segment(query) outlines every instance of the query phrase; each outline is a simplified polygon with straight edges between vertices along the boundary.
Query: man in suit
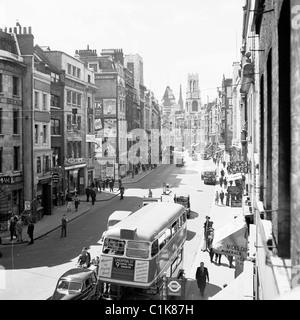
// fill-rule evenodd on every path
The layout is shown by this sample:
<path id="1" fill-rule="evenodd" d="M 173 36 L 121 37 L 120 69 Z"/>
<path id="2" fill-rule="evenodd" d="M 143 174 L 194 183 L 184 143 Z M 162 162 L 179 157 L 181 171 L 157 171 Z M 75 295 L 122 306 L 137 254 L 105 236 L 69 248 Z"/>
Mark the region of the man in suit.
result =
<path id="1" fill-rule="evenodd" d="M 203 262 L 201 262 L 199 267 L 198 267 L 196 272 L 196 276 L 195 276 L 197 281 L 198 287 L 200 290 L 201 297 L 204 298 L 204 293 L 206 285 L 206 278 L 208 283 L 209 281 L 209 276 L 208 269 L 205 267 Z"/>

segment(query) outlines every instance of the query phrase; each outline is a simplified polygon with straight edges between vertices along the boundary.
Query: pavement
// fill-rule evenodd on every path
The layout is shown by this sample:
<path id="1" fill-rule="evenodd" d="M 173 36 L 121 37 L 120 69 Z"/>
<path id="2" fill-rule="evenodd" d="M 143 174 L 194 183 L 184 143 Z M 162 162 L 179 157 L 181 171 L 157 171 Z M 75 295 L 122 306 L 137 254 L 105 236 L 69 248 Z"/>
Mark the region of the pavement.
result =
<path id="1" fill-rule="evenodd" d="M 60 220 L 64 213 L 65 215 L 66 213 L 68 221 L 73 220 L 86 213 L 91 209 L 92 205 L 91 198 L 89 202 L 86 201 L 86 195 L 79 195 L 80 203 L 77 211 L 75 211 L 74 202 L 72 205 L 72 211 L 67 211 L 66 205 L 60 206 L 54 206 L 52 215 L 44 215 L 42 219 L 38 221 L 34 224 L 34 240 L 38 239 L 55 230 L 60 228 Z M 17 242 L 16 237 L 10 242 L 10 231 L 0 231 L 0 236 L 2 241 L 2 245 L 16 245 L 23 244 L 29 241 L 27 233 L 27 226 L 23 226 L 22 238 L 23 242 Z M 146 170 L 144 173 L 141 169 L 139 173 L 134 175 L 133 178 L 131 174 L 124 177 L 122 179 L 123 184 L 126 189 L 126 184 L 130 184 L 135 183 L 139 181 L 159 167 L 158 165 L 155 169 L 151 170 Z M 96 202 L 104 201 L 108 201 L 120 195 L 117 187 L 118 183 L 116 181 L 115 185 L 114 192 L 109 192 L 108 188 L 104 191 L 98 192 L 96 198 Z"/>

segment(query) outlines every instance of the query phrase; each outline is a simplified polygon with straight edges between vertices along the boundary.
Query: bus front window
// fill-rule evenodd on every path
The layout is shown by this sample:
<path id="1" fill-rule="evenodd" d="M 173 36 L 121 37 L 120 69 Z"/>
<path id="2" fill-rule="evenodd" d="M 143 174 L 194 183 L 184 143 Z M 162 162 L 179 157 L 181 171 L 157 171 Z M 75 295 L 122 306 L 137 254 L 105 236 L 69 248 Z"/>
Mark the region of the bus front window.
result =
<path id="1" fill-rule="evenodd" d="M 129 257 L 142 258 L 146 259 L 149 258 L 150 244 L 146 242 L 130 241 L 129 240 L 127 244 L 126 255 Z"/>
<path id="2" fill-rule="evenodd" d="M 103 253 L 106 253 L 116 255 L 124 255 L 125 241 L 123 241 L 115 239 L 105 238 L 103 246 Z"/>

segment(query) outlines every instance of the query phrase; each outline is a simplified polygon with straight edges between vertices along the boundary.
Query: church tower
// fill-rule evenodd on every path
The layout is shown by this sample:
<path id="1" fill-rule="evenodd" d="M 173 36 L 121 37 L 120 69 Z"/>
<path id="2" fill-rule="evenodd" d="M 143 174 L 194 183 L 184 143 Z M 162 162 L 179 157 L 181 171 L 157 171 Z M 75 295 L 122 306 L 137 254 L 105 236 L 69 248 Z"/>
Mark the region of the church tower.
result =
<path id="1" fill-rule="evenodd" d="M 191 114 L 200 113 L 201 109 L 201 96 L 199 87 L 199 83 L 198 74 L 188 74 L 187 88 L 186 99 L 186 111 Z"/>
<path id="2" fill-rule="evenodd" d="M 180 105 L 180 109 L 183 110 L 184 104 L 183 105 L 182 92 L 182 87 L 180 84 L 180 93 L 178 103 Z"/>

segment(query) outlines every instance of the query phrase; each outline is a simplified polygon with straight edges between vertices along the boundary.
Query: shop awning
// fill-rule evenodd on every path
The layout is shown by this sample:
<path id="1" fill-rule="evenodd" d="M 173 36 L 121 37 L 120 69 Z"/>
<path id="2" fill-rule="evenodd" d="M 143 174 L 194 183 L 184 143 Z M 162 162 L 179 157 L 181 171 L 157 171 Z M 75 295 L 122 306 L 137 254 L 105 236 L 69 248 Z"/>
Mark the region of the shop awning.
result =
<path id="1" fill-rule="evenodd" d="M 254 300 L 254 288 L 253 283 L 254 279 L 253 270 L 253 263 L 249 261 L 244 261 L 244 271 L 236 278 L 231 282 L 223 289 L 217 293 L 217 294 L 210 298 L 210 300 Z"/>
<path id="2" fill-rule="evenodd" d="M 248 241 L 248 231 L 246 222 L 242 213 L 224 227 L 223 227 L 215 231 L 215 235 L 212 246 L 216 253 L 227 255 L 235 256 L 239 257 L 243 259 L 247 259 Z"/>

